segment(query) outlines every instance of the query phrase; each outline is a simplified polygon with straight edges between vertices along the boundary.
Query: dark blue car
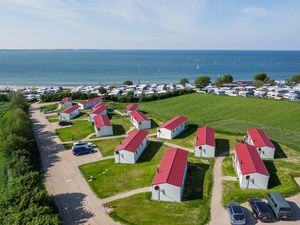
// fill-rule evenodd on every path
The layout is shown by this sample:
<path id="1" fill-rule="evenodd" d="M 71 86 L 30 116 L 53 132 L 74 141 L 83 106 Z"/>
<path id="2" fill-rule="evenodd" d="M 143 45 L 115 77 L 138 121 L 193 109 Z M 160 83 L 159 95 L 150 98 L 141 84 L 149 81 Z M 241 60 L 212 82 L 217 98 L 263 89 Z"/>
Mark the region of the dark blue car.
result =
<path id="1" fill-rule="evenodd" d="M 93 151 L 94 150 L 90 147 L 84 146 L 74 146 L 72 149 L 73 154 L 77 156 L 84 154 L 92 153 Z"/>

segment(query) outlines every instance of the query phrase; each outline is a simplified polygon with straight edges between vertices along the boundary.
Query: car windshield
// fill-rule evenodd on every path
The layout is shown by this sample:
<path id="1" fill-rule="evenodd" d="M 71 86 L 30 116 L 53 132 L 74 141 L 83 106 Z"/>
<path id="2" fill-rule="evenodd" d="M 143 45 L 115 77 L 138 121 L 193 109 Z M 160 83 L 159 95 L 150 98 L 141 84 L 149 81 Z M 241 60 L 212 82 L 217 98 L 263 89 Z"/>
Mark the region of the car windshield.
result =
<path id="1" fill-rule="evenodd" d="M 267 206 L 264 202 L 255 202 L 255 203 L 257 207 L 260 211 L 261 212 L 269 212 L 269 208 Z"/>
<path id="2" fill-rule="evenodd" d="M 232 206 L 232 209 L 235 214 L 242 214 L 243 212 L 241 207 L 239 206 Z"/>
<path id="3" fill-rule="evenodd" d="M 233 215 L 233 218 L 236 220 L 244 220 L 245 218 L 245 216 L 240 214 L 241 215 Z"/>

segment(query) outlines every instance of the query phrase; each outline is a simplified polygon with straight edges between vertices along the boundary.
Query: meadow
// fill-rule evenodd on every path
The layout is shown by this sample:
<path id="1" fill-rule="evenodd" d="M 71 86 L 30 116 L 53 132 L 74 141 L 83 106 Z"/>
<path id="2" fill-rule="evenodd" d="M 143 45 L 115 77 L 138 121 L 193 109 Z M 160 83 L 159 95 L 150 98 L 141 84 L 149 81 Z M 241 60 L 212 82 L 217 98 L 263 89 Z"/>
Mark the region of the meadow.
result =
<path id="1" fill-rule="evenodd" d="M 0 152 L 0 190 L 3 187 L 4 183 L 5 174 L 4 173 L 4 164 L 3 166 L 4 160 L 4 155 L 3 157 L 2 152 Z M 9 107 L 9 103 L 7 102 L 0 102 L 0 120 L 1 118 L 7 111 Z M 1 127 L 1 123 L 0 125 Z"/>

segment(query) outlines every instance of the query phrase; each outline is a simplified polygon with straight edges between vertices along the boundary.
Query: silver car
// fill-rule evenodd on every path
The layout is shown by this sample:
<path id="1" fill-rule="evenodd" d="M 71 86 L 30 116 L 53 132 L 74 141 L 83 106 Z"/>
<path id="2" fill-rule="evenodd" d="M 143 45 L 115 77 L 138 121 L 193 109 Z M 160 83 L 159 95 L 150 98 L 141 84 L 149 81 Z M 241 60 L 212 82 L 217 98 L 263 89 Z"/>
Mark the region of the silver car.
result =
<path id="1" fill-rule="evenodd" d="M 246 216 L 244 210 L 241 206 L 241 205 L 235 202 L 229 202 L 227 206 L 227 210 L 230 218 L 231 224 L 236 225 L 242 225 L 246 224 Z"/>

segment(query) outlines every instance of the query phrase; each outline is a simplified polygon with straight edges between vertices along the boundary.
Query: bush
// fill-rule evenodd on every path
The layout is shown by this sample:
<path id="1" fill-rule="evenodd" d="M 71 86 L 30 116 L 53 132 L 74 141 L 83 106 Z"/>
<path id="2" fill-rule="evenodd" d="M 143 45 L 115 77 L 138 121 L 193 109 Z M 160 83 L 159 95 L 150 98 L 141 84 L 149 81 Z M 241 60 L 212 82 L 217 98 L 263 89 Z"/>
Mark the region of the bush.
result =
<path id="1" fill-rule="evenodd" d="M 199 78 L 198 76 L 194 82 L 194 84 L 195 84 L 197 88 L 203 88 L 209 85 L 211 81 L 210 77 L 208 76 L 199 76 Z"/>
<path id="2" fill-rule="evenodd" d="M 59 93 L 48 94 L 44 94 L 40 96 L 41 101 L 44 102 L 49 102 L 60 101 L 65 97 L 70 97 L 74 100 L 84 100 L 92 98 L 99 96 L 98 95 L 94 93 L 89 93 L 73 92 L 75 93 L 67 92 L 57 92 Z"/>
<path id="3" fill-rule="evenodd" d="M 133 85 L 133 82 L 129 80 L 127 80 L 123 82 L 123 85 Z"/>

